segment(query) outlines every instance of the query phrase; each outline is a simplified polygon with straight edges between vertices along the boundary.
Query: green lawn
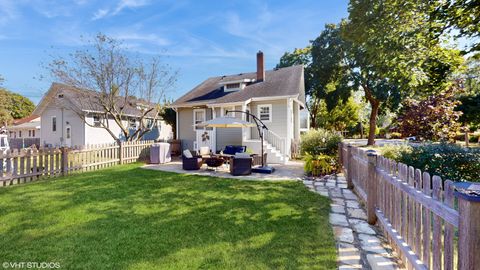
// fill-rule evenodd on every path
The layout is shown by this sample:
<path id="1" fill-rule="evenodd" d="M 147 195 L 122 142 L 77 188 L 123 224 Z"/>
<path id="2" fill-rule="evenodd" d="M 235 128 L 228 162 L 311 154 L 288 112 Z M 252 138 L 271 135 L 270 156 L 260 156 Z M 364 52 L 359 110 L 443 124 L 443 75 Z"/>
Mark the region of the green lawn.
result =
<path id="1" fill-rule="evenodd" d="M 67 177 L 4 188 L 0 188 L 0 262 L 59 262 L 62 269 L 80 268 L 85 269 L 325 269 L 336 269 L 336 253 L 332 230 L 328 222 L 329 200 L 309 191 L 300 182 L 262 182 L 193 176 L 140 169 L 138 163 Z"/>

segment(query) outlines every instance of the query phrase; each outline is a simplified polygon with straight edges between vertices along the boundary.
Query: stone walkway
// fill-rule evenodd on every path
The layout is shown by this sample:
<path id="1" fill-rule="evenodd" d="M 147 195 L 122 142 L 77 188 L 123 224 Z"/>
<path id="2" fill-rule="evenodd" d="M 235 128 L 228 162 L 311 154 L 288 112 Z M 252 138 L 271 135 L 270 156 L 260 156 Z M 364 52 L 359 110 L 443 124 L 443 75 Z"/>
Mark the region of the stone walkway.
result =
<path id="1" fill-rule="evenodd" d="M 370 225 L 366 221 L 366 212 L 359 203 L 357 196 L 348 188 L 344 176 L 328 176 L 320 179 L 310 180 L 303 180 L 304 184 L 311 190 L 328 197 L 332 199 L 330 218 L 330 222 L 333 228 L 337 244 L 339 265 L 339 269 L 399 269 L 396 260 L 378 228 Z"/>

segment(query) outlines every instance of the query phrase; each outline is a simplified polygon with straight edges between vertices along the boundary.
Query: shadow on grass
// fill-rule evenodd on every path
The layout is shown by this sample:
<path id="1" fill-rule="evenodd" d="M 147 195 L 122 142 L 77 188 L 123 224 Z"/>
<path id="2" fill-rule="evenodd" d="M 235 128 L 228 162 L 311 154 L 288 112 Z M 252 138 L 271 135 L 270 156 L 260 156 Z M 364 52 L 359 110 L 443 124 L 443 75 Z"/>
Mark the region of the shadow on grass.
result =
<path id="1" fill-rule="evenodd" d="M 59 179 L 0 189 L 0 257 L 5 261 L 16 261 L 59 262 L 63 269 L 79 268 L 88 269 L 207 269 L 290 268 L 335 269 L 335 245 L 328 221 L 329 203 L 327 199 L 310 192 L 299 182 L 259 182 L 176 174 L 141 169 L 136 165 L 129 165 Z"/>

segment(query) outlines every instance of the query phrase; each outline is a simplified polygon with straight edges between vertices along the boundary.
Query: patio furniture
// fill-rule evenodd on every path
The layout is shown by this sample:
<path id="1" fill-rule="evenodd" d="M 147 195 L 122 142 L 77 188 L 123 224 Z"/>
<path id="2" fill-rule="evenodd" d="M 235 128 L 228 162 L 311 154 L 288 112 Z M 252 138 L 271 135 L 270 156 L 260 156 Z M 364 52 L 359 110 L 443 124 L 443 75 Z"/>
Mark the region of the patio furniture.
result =
<path id="1" fill-rule="evenodd" d="M 207 168 L 214 168 L 215 172 L 216 170 L 216 169 L 224 164 L 224 159 L 219 157 L 213 157 L 214 156 L 204 159 L 206 164 L 207 164 Z"/>
<path id="2" fill-rule="evenodd" d="M 184 152 L 183 150 L 182 161 L 182 168 L 185 170 L 199 170 L 203 163 L 202 157 L 197 155 L 193 156 L 189 150 L 185 150 Z"/>
<path id="3" fill-rule="evenodd" d="M 211 149 L 210 151 L 210 147 L 206 146 L 201 146 L 203 147 L 200 147 L 199 151 L 199 155 L 203 157 L 201 158 L 207 158 L 212 156 Z"/>
<path id="4" fill-rule="evenodd" d="M 150 163 L 155 164 L 161 164 L 166 163 L 171 161 L 170 147 L 170 143 L 156 143 L 151 146 L 150 151 Z"/>
<path id="5" fill-rule="evenodd" d="M 242 153 L 246 152 L 246 146 L 245 146 L 227 145 L 223 151 L 223 154 L 234 155 L 237 153 Z"/>
<path id="6" fill-rule="evenodd" d="M 253 159 L 250 155 L 245 153 L 240 153 L 242 154 L 237 154 L 230 159 L 230 174 L 235 176 L 242 175 L 250 175 L 252 172 L 252 165 Z"/>

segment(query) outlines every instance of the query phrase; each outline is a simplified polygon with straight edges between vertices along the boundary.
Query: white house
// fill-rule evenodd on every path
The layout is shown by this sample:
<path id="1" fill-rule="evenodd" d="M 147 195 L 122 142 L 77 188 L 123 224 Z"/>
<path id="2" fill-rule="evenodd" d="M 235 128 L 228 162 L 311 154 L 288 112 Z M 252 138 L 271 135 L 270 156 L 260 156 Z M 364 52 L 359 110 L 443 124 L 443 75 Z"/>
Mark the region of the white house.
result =
<path id="1" fill-rule="evenodd" d="M 42 145 L 57 146 L 68 146 L 110 143 L 116 142 L 108 131 L 102 127 L 100 121 L 104 121 L 108 122 L 109 129 L 116 135 L 121 138 L 121 128 L 113 119 L 103 120 L 98 116 L 103 112 L 94 108 L 89 100 L 84 97 L 96 94 L 92 91 L 77 88 L 68 85 L 57 83 L 53 83 L 36 108 L 34 114 L 41 115 L 41 123 L 40 142 Z M 160 119 L 153 123 L 154 128 L 141 139 L 150 140 L 168 140 L 172 138 L 173 134 L 171 126 Z M 122 121 L 123 126 L 128 126 L 134 129 L 139 125 L 138 117 L 141 112 L 137 107 L 129 106 L 125 111 L 125 117 Z M 84 119 L 80 116 L 83 115 Z"/>
<path id="2" fill-rule="evenodd" d="M 232 75 L 227 75 L 209 78 L 175 101 L 171 106 L 177 113 L 177 139 L 181 140 L 183 149 L 191 149 L 196 150 L 201 146 L 207 145 L 214 151 L 220 151 L 227 145 L 243 145 L 260 155 L 260 146 L 259 133 L 256 128 L 200 128 L 194 125 L 216 117 L 226 116 L 227 111 L 239 111 L 250 112 L 263 121 L 268 128 L 265 134 L 268 162 L 283 163 L 290 159 L 292 142 L 300 140 L 300 131 L 308 126 L 302 128 L 302 124 L 308 125 L 308 120 L 301 120 L 302 115 L 308 118 L 308 114 L 302 113 L 305 109 L 304 69 L 301 65 L 265 71 L 263 52 L 258 52 L 257 57 L 257 71 Z M 237 117 L 244 120 L 251 121 L 246 114 L 238 112 L 228 113 L 228 116 Z M 201 139 L 206 132 L 209 140 Z"/>
<path id="3" fill-rule="evenodd" d="M 15 120 L 12 125 L 7 126 L 8 136 L 10 139 L 31 138 L 40 138 L 40 133 L 41 121 L 39 115 L 33 115 L 20 119 Z"/>

